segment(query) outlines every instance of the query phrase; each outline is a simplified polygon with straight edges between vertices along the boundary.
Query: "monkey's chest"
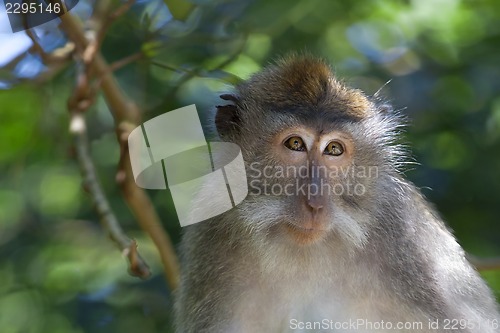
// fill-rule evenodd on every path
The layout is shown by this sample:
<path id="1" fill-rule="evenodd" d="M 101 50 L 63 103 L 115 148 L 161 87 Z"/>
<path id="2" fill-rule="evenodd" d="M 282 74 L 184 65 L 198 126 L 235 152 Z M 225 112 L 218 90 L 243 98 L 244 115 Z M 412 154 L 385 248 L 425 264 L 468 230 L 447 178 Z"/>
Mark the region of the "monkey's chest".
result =
<path id="1" fill-rule="evenodd" d="M 377 320 L 377 314 L 370 311 L 371 307 L 367 304 L 353 302 L 341 291 L 334 288 L 319 288 L 315 286 L 284 286 L 272 288 L 255 288 L 247 290 L 236 304 L 231 331 L 236 332 L 350 332 L 366 332 L 362 329 L 353 330 L 353 318 L 375 321 Z"/>

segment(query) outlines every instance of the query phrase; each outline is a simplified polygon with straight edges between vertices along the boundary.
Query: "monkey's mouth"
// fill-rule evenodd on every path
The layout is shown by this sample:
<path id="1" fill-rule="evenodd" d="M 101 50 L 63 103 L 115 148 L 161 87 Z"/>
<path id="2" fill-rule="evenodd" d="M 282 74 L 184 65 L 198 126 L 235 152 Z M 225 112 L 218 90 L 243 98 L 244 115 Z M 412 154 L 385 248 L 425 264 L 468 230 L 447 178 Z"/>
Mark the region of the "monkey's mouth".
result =
<path id="1" fill-rule="evenodd" d="M 286 233 L 291 236 L 294 241 L 301 245 L 305 245 L 313 243 L 323 238 L 327 231 L 321 225 L 315 226 L 311 228 L 305 228 L 295 224 L 291 223 L 284 223 L 283 227 Z"/>

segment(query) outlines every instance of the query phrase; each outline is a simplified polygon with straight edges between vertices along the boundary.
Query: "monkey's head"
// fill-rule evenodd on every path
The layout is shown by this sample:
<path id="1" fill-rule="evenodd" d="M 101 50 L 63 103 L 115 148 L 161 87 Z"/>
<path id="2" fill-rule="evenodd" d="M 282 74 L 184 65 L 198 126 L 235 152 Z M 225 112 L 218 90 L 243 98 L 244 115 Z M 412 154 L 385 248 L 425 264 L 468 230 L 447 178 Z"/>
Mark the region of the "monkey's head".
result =
<path id="1" fill-rule="evenodd" d="M 359 247 L 363 246 L 369 232 L 370 214 L 376 214 L 379 199 L 374 194 L 383 192 L 387 182 L 381 179 L 396 179 L 398 158 L 400 150 L 392 143 L 399 123 L 392 112 L 375 98 L 370 98 L 358 90 L 347 87 L 336 78 L 327 64 L 315 58 L 303 56 L 287 58 L 254 75 L 247 81 L 237 86 L 234 93 L 222 95 L 222 99 L 229 101 L 228 105 L 218 106 L 214 122 L 221 139 L 238 144 L 242 150 L 248 177 L 249 195 L 235 210 L 253 232 L 265 234 L 270 240 L 284 240 L 303 245 L 317 244 L 330 237 L 337 237 Z"/>

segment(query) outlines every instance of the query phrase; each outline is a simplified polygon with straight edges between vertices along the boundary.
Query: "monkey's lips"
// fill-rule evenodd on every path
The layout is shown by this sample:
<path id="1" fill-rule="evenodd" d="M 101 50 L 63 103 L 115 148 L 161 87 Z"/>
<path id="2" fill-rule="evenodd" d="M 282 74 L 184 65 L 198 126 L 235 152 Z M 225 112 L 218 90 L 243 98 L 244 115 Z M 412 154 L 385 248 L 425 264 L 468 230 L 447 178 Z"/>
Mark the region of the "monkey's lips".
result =
<path id="1" fill-rule="evenodd" d="M 327 231 L 322 225 L 315 225 L 311 227 L 303 227 L 299 225 L 292 223 L 284 223 L 283 226 L 287 234 L 296 242 L 301 245 L 305 245 L 313 243 L 323 238 Z"/>

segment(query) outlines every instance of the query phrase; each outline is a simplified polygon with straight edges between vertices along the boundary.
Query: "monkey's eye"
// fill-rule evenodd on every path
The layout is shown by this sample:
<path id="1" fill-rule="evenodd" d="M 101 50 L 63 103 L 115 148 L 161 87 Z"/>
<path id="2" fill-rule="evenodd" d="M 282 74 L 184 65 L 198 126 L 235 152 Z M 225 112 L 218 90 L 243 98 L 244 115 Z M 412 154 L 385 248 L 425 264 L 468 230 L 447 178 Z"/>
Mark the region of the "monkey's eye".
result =
<path id="1" fill-rule="evenodd" d="M 305 146 L 303 141 L 300 137 L 296 136 L 293 136 L 285 140 L 284 144 L 288 149 L 298 151 L 303 151 L 305 150 Z"/>
<path id="2" fill-rule="evenodd" d="M 326 147 L 324 151 L 324 154 L 327 155 L 338 156 L 344 153 L 344 148 L 342 144 L 340 142 L 336 141 L 331 141 Z"/>

